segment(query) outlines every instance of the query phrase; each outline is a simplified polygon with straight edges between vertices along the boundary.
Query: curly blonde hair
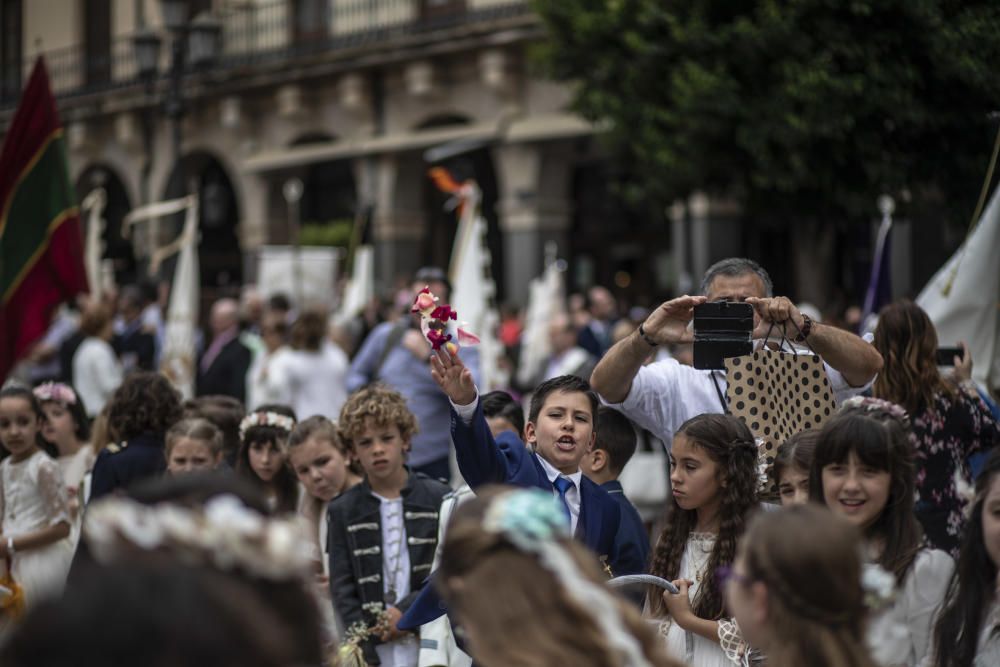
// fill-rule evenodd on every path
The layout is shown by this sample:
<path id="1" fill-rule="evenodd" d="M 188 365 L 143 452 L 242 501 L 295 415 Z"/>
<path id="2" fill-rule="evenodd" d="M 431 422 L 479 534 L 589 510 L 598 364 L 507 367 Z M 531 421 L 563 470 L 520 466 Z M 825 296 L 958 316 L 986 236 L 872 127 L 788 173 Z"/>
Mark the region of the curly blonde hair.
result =
<path id="1" fill-rule="evenodd" d="M 369 427 L 369 421 L 378 427 L 396 425 L 403 441 L 408 442 L 418 431 L 416 418 L 408 408 L 404 397 L 398 392 L 380 383 L 375 383 L 359 390 L 350 396 L 342 408 L 338 422 L 338 428 L 340 436 L 346 446 L 353 449 L 354 441 Z"/>

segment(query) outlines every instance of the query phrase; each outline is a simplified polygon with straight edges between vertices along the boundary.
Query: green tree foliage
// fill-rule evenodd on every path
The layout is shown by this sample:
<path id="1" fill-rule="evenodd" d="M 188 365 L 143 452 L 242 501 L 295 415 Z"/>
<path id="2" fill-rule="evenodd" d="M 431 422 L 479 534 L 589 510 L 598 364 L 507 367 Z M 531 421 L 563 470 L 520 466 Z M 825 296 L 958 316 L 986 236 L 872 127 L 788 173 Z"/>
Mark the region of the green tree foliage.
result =
<path id="1" fill-rule="evenodd" d="M 631 194 L 665 203 L 696 188 L 736 195 L 748 213 L 829 219 L 871 218 L 878 193 L 910 191 L 916 204 L 923 197 L 952 205 L 958 218 L 970 215 L 989 156 L 997 123 L 990 114 L 1000 108 L 1000 4 L 992 0 L 786 0 L 534 0 L 552 38 L 541 49 L 551 75 L 574 83 L 576 110 L 609 128 L 609 137 L 639 175 Z"/>

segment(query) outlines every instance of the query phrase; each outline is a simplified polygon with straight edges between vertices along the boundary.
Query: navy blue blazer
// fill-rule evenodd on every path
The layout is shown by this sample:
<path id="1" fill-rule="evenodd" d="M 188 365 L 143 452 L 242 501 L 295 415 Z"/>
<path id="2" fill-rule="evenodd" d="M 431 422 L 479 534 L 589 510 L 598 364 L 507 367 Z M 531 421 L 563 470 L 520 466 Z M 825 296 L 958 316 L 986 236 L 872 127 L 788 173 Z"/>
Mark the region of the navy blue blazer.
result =
<path id="1" fill-rule="evenodd" d="M 617 539 L 623 550 L 628 552 L 627 559 L 642 562 L 645 568 L 649 561 L 650 545 L 648 533 L 642 520 L 636 509 L 625 495 L 621 483 L 617 480 L 613 480 L 600 485 L 611 497 L 619 503 L 621 514 L 621 521 L 619 525 Z"/>
<path id="2" fill-rule="evenodd" d="M 515 434 L 509 431 L 502 432 L 495 441 L 484 417 L 480 403 L 472 420 L 468 426 L 452 409 L 451 432 L 459 468 L 463 476 L 472 489 L 491 483 L 538 488 L 553 494 L 553 488 L 540 461 Z M 617 529 L 623 518 L 618 502 L 596 484 L 584 476 L 581 480 L 580 489 L 581 505 L 575 537 L 597 554 L 614 576 L 644 572 L 646 564 L 633 545 L 620 543 Z"/>

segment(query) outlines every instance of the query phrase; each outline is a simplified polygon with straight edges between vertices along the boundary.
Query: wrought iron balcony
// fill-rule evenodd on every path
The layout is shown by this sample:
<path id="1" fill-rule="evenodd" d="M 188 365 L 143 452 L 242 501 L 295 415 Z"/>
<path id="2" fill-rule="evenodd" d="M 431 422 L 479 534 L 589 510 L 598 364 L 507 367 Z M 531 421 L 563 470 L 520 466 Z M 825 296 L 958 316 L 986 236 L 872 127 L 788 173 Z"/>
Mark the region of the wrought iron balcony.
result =
<path id="1" fill-rule="evenodd" d="M 310 2 L 306 0 L 276 0 L 226 10 L 218 16 L 222 24 L 221 52 L 211 67 L 217 69 L 236 68 L 263 63 L 275 64 L 367 46 L 374 48 L 398 38 L 415 35 L 433 36 L 433 32 L 464 27 L 486 26 L 493 22 L 532 15 L 529 0 L 327 0 Z M 88 53 L 82 44 L 44 52 L 54 93 L 58 97 L 67 99 L 136 86 L 142 84 L 132 36 L 113 39 L 105 54 Z M 15 106 L 33 61 L 10 65 L 0 78 L 0 109 Z"/>

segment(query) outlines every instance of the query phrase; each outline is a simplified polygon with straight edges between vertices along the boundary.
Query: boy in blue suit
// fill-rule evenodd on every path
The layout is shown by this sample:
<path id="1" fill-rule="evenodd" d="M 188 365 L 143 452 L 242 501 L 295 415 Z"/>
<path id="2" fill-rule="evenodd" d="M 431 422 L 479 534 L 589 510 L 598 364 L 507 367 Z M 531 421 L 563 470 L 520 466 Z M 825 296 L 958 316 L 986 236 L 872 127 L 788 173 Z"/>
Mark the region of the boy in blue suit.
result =
<path id="1" fill-rule="evenodd" d="M 586 381 L 574 376 L 560 376 L 542 383 L 533 394 L 524 434 L 528 447 L 511 432 L 502 433 L 494 439 L 483 415 L 477 390 L 470 373 L 456 354 L 442 351 L 431 358 L 431 374 L 452 403 L 452 435 L 460 472 L 473 489 L 486 484 L 507 484 L 524 487 L 537 487 L 553 494 L 562 501 L 574 535 L 598 555 L 606 572 L 613 576 L 644 572 L 646 564 L 641 545 L 635 543 L 636 536 L 619 533 L 622 515 L 618 502 L 581 472 L 580 464 L 594 443 L 594 421 L 599 400 Z"/>
<path id="2" fill-rule="evenodd" d="M 606 491 L 620 504 L 622 519 L 618 529 L 619 542 L 629 548 L 635 548 L 638 552 L 636 556 L 642 563 L 648 563 L 650 547 L 648 534 L 639 514 L 625 495 L 618 478 L 636 450 L 636 434 L 631 422 L 621 413 L 607 406 L 601 406 L 597 413 L 597 433 L 594 445 L 581 462 L 581 468 L 584 474 Z"/>

